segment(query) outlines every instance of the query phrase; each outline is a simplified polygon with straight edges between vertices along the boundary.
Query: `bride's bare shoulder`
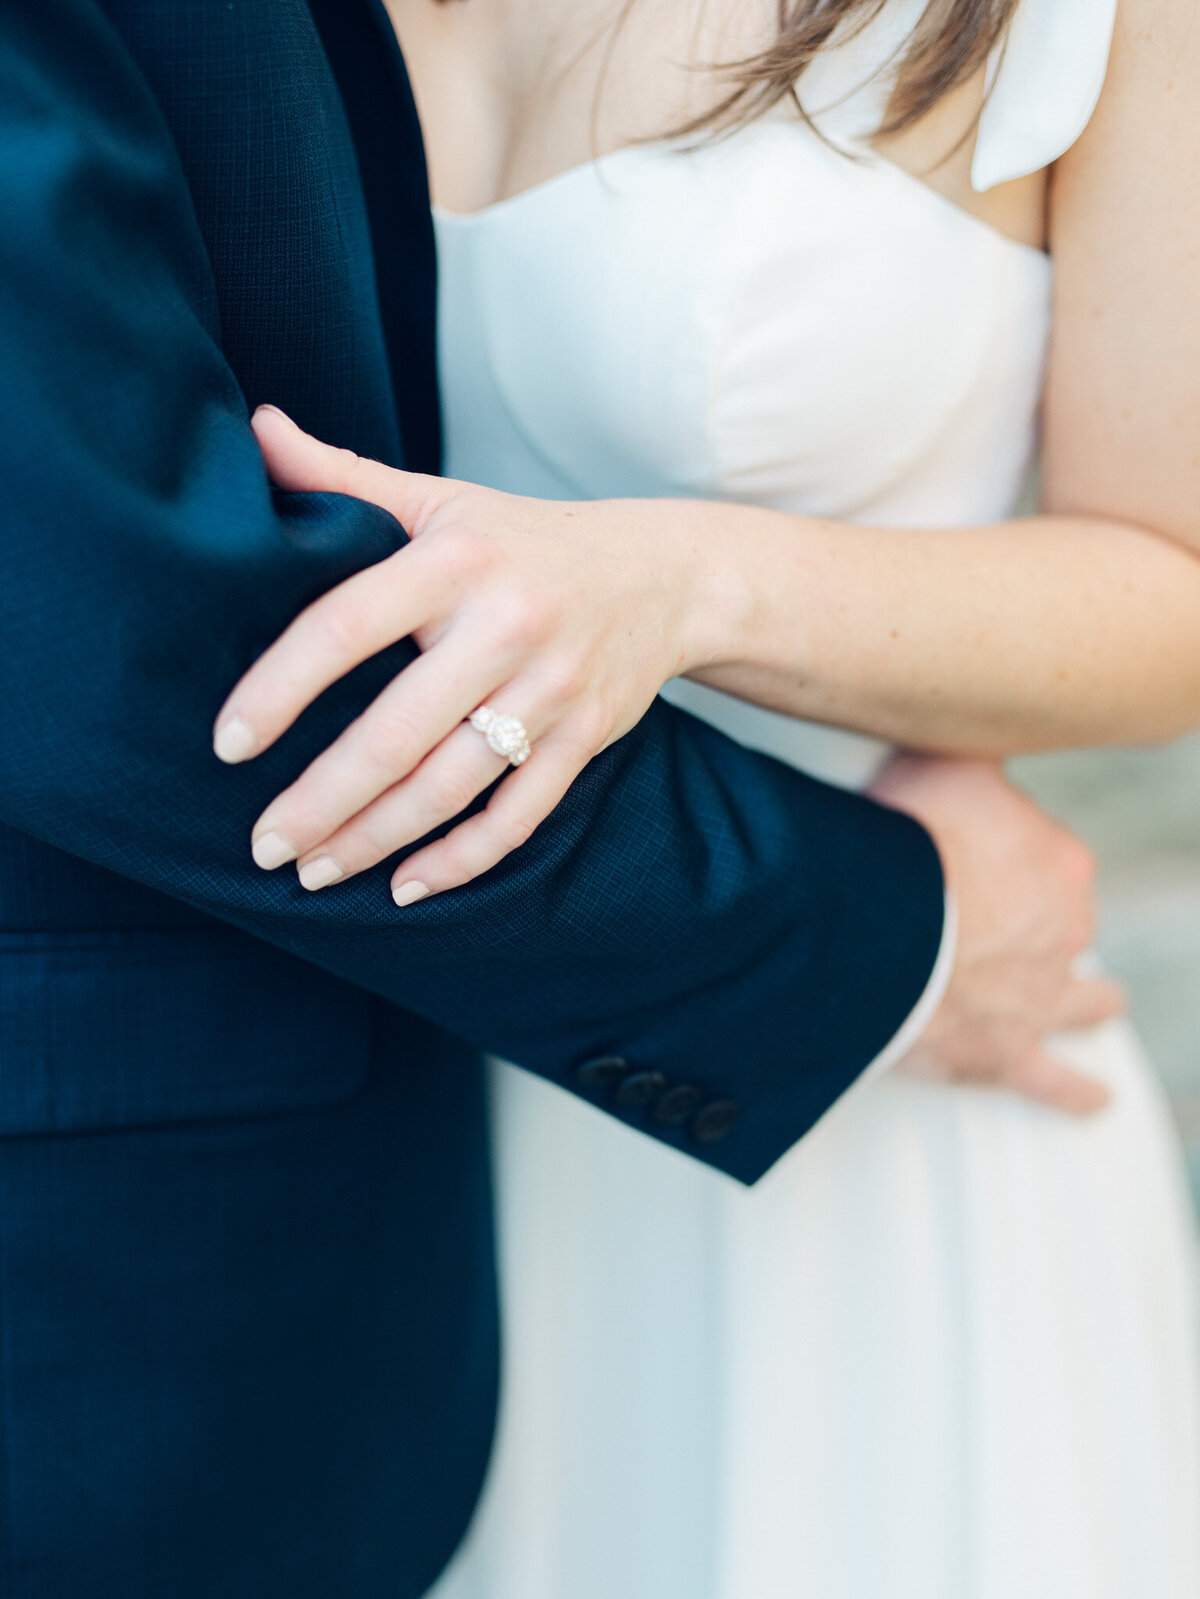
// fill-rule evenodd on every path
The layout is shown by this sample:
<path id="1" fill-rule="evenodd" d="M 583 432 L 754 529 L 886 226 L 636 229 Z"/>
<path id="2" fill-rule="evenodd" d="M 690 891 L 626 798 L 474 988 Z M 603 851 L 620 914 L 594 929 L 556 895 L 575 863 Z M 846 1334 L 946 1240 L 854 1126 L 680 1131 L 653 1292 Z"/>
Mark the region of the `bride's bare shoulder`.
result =
<path id="1" fill-rule="evenodd" d="M 1200 547 L 1200 460 L 1194 444 L 1200 429 L 1200 216 L 1195 194 L 1200 164 L 1200 0 L 1120 0 L 1106 79 L 1095 112 L 1082 135 L 1057 164 L 1051 191 L 1051 247 L 1056 263 L 1056 310 L 1046 402 L 1046 491 L 1049 508 L 1113 515 Z"/>

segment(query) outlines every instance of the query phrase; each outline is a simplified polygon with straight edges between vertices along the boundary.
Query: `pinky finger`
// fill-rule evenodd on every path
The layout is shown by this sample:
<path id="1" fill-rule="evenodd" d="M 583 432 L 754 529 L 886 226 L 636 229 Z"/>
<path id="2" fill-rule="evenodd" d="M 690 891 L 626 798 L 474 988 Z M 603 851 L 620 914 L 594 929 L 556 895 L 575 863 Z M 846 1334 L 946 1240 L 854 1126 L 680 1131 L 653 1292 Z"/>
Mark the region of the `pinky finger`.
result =
<path id="1" fill-rule="evenodd" d="M 393 874 L 391 885 L 394 899 L 400 907 L 469 882 L 489 870 L 524 843 L 561 801 L 584 765 L 577 749 L 565 743 L 542 742 L 527 763 L 513 770 L 497 788 L 484 809 L 402 863 Z"/>

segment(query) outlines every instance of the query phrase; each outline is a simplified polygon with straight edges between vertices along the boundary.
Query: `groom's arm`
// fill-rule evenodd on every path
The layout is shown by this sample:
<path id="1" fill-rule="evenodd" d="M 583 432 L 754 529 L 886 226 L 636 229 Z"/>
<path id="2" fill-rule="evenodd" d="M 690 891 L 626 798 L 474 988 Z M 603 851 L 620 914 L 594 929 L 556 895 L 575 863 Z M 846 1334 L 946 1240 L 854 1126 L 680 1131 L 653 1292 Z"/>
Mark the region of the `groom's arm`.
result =
<path id="1" fill-rule="evenodd" d="M 754 1180 L 815 1121 L 898 1031 L 926 987 L 943 933 L 943 884 L 934 845 L 912 820 L 800 777 L 663 705 L 591 767 L 531 843 L 481 882 L 400 912 L 377 872 L 316 897 L 250 864 L 248 829 L 263 805 L 377 693 L 406 657 L 392 650 L 328 693 L 277 750 L 236 771 L 219 767 L 208 744 L 214 711 L 250 659 L 315 595 L 394 550 L 404 534 L 387 515 L 355 500 L 313 496 L 272 500 L 237 386 L 215 342 L 207 263 L 182 174 L 152 98 L 96 9 L 80 0 L 0 1 L 8 35 L 0 62 L 0 508 L 4 689 L 0 699 L 0 818 L 27 833 L 184 900 L 496 1050 L 744 1180 Z"/>

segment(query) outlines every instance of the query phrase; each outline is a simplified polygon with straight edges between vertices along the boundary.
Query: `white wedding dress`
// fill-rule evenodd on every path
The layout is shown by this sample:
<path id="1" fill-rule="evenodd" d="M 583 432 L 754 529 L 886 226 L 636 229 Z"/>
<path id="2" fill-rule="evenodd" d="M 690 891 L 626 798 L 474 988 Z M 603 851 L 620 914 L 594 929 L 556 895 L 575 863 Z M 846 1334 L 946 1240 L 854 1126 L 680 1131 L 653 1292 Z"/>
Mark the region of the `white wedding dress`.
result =
<path id="1" fill-rule="evenodd" d="M 510 1066 L 495 1068 L 496 1150 L 506 1342 L 504 1397 L 496 1451 L 481 1510 L 436 1599 L 1198 1599 L 1200 1484 L 1193 1234 L 1178 1153 L 1158 1086 L 1128 1026 L 1062 1039 L 1061 1051 L 1112 1085 L 1112 1109 L 1081 1123 L 1004 1095 L 924 1084 L 893 1072 L 855 1087 L 758 1186 L 748 1190 Z M 974 524 L 1009 514 L 1029 464 L 1048 321 L 1051 265 L 883 160 L 851 160 L 782 114 L 689 153 L 667 144 L 626 149 L 470 216 L 437 215 L 448 474 L 542 497 L 677 495 L 723 498 L 878 525 Z M 1105 73 L 1115 0 L 1023 0 L 980 127 L 973 177 L 979 189 L 1049 164 L 1086 125 Z M 863 782 L 882 754 L 871 741 L 754 710 L 687 684 L 669 694 L 738 737 L 837 782 Z M 846 96 L 913 18 L 895 2 L 871 31 L 814 66 L 805 95 L 830 138 L 857 146 L 879 113 L 880 84 Z"/>

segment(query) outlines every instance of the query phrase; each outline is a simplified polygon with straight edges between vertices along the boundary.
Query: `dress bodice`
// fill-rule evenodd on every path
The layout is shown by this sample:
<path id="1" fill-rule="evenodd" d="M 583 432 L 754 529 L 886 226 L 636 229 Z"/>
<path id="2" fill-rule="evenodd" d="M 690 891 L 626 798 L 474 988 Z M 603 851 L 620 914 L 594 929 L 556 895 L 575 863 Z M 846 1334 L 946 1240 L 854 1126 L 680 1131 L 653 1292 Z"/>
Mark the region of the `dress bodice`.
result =
<path id="1" fill-rule="evenodd" d="M 841 519 L 950 521 L 1004 514 L 1028 459 L 1047 326 L 1050 268 L 1045 255 L 1003 237 L 894 166 L 859 164 L 825 145 L 799 122 L 778 119 L 747 126 L 725 142 L 685 152 L 660 146 L 626 149 L 470 217 L 438 216 L 447 472 L 521 492 L 574 499 L 629 494 L 728 498 Z"/>
<path id="2" fill-rule="evenodd" d="M 1000 518 L 1012 510 L 1032 454 L 1050 312 L 1051 261 L 1041 252 L 1009 239 L 865 145 L 911 0 L 897 0 L 871 29 L 832 53 L 803 95 L 824 138 L 791 113 L 761 118 L 721 140 L 686 149 L 671 141 L 622 149 L 468 216 L 438 212 L 441 371 L 449 475 L 543 497 L 672 496 L 719 498 L 876 525 L 953 525 Z M 996 59 L 972 175 L 980 188 L 1050 163 L 1085 125 L 1101 86 L 1113 21 L 1113 0 L 1022 0 L 1006 50 Z M 737 735 L 796 759 L 797 725 L 737 709 Z M 724 721 L 719 697 L 702 694 L 695 707 Z"/>

